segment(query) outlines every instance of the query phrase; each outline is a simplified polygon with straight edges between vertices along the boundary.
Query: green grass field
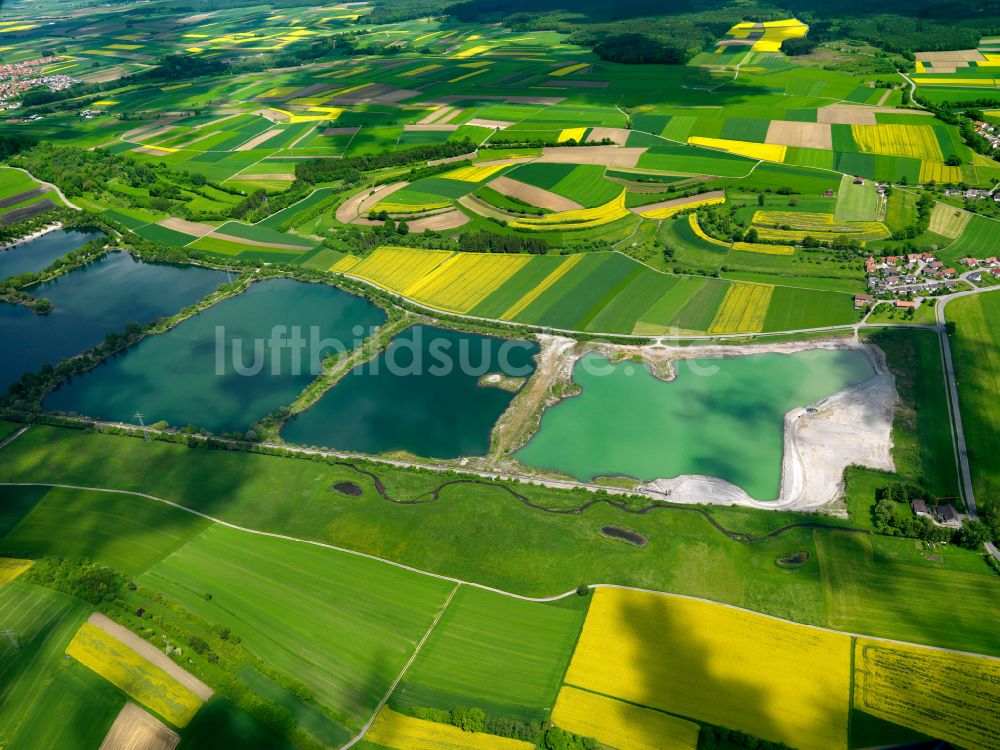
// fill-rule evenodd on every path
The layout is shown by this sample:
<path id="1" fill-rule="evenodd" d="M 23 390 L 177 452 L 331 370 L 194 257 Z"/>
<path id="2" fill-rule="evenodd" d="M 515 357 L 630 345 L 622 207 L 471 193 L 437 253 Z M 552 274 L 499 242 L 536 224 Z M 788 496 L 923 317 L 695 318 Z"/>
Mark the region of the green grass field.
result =
<path id="1" fill-rule="evenodd" d="M 462 705 L 476 705 L 486 709 L 489 714 L 528 721 L 544 719 L 552 707 L 584 618 L 587 599 L 572 599 L 566 604 L 539 604 L 515 600 L 468 587 L 461 587 L 391 700 L 393 707 L 402 710 L 415 706 L 434 707 L 449 710 Z"/>
<path id="2" fill-rule="evenodd" d="M 878 197 L 875 186 L 870 180 L 866 180 L 862 185 L 856 185 L 850 176 L 844 175 L 841 180 L 836 202 L 835 220 L 839 222 L 856 221 L 872 221 L 876 220 Z"/>
<path id="3" fill-rule="evenodd" d="M 1000 221 L 973 214 L 959 237 L 938 255 L 947 263 L 953 264 L 962 258 L 967 257 L 983 258 L 996 254 L 996 239 L 1000 230 Z"/>
<path id="4" fill-rule="evenodd" d="M 915 564 L 924 553 L 917 542 L 911 540 L 890 547 L 888 539 L 840 532 L 816 534 L 816 546 L 820 557 L 827 611 L 827 625 L 832 628 L 870 635 L 892 631 L 896 639 L 933 644 L 980 653 L 997 653 L 995 639 L 986 635 L 978 625 L 984 620 L 1000 618 L 1000 584 L 995 575 L 988 579 L 981 574 L 949 570 L 939 564 Z M 928 590 L 933 591 L 933 605 L 927 597 Z"/>
<path id="5" fill-rule="evenodd" d="M 453 585 L 358 557 L 303 544 L 264 537 L 254 537 L 220 526 L 213 526 L 144 574 L 139 580 L 211 622 L 223 624 L 241 634 L 244 646 L 276 668 L 311 688 L 317 702 L 349 729 L 357 729 L 370 715 L 428 627 Z"/>
<path id="6" fill-rule="evenodd" d="M 994 458 L 1000 448 L 1000 420 L 995 404 L 1000 388 L 1000 295 L 993 291 L 952 301 L 946 308 L 946 317 L 956 322 L 956 334 L 950 337 L 955 364 L 963 426 L 966 438 L 975 495 L 981 511 L 988 508 L 993 512 L 1000 510 L 1000 466 Z"/>
<path id="7" fill-rule="evenodd" d="M 135 496 L 54 488 L 40 495 L 40 488 L 0 487 L 4 507 L 12 506 L 24 510 L 34 504 L 3 538 L 3 549 L 13 556 L 34 556 L 57 555 L 69 557 L 87 557 L 101 561 L 125 573 L 138 574 L 178 548 L 208 527 L 208 522 L 191 514 L 179 513 L 165 504 L 151 503 Z"/>
<path id="8" fill-rule="evenodd" d="M 650 541 L 641 551 L 601 535 L 602 526 L 623 523 L 623 512 L 601 504 L 580 515 L 551 514 L 527 507 L 494 488 L 459 485 L 444 489 L 437 502 L 420 505 L 392 504 L 377 496 L 370 481 L 344 466 L 248 454 L 191 449 L 176 445 L 37 426 L 2 451 L 0 481 L 47 481 L 138 490 L 171 499 L 234 523 L 348 547 L 424 569 L 529 595 L 550 595 L 571 590 L 582 581 L 606 581 L 704 597 L 812 624 L 825 624 L 829 617 L 812 531 L 797 528 L 750 545 L 730 540 L 688 508 L 628 517 L 627 524 Z M 293 564 L 279 551 L 263 571 L 239 567 L 261 562 L 260 550 L 285 545 L 294 548 L 295 566 L 323 550 L 268 539 L 251 546 L 236 532 L 213 528 L 149 571 L 142 580 L 160 583 L 195 612 L 240 619 L 239 629 L 287 626 L 285 610 L 298 605 L 281 600 L 271 615 L 258 609 L 282 593 L 318 585 L 315 571 L 291 588 L 279 580 L 269 592 L 259 588 Z M 951 547 L 940 563 L 918 558 L 910 540 L 878 539 L 879 544 L 906 560 L 914 574 L 939 572 L 942 579 L 963 571 L 967 585 L 979 593 L 950 602 L 948 618 L 959 617 L 965 625 L 961 633 L 946 634 L 936 588 L 916 587 L 897 597 L 876 587 L 880 566 L 862 555 L 851 562 L 873 581 L 853 594 L 883 610 L 871 633 L 949 647 L 963 639 L 983 644 L 989 653 L 1000 653 L 991 639 L 991 623 L 978 615 L 981 598 L 995 597 L 999 582 L 977 554 Z M 709 512 L 730 528 L 758 533 L 813 516 L 712 507 Z M 416 497 L 438 485 L 439 477 L 386 468 L 378 472 L 395 497 Z M 565 509 L 591 496 L 542 488 L 522 488 L 537 503 Z M 253 647 L 309 673 L 286 644 L 256 636 Z M 791 571 L 774 565 L 776 558 L 809 550 L 810 562 Z M 336 481 L 353 481 L 363 488 L 362 496 L 347 498 L 327 489 Z M 223 613 L 219 604 L 230 585 L 247 596 Z M 331 605 L 320 601 L 298 619 L 328 614 Z M 917 610 L 928 612 L 922 633 L 909 621 Z M 318 572 L 354 562 L 316 562 Z M 331 627 L 344 627 L 341 614 L 329 613 Z M 439 603 L 443 598 L 439 583 L 428 585 Z M 410 607 L 434 609 L 434 604 L 411 602 Z M 339 690 L 359 690 L 354 681 Z M 340 691 L 327 686 L 332 701 Z"/>
<path id="9" fill-rule="evenodd" d="M 894 328 L 881 330 L 868 335 L 868 340 L 880 347 L 886 354 L 888 366 L 894 375 L 902 406 L 897 410 L 893 433 L 894 457 L 898 473 L 928 488 L 934 497 L 953 499 L 959 494 L 938 335 L 932 331 Z"/>
<path id="10" fill-rule="evenodd" d="M 60 748 L 88 750 L 98 746 L 125 701 L 124 695 L 96 674 L 63 654 L 74 633 L 90 612 L 90 606 L 73 597 L 15 581 L 0 588 L 0 623 L 15 633 L 21 649 L 15 650 L 7 637 L 0 644 L 0 740 L 5 748 Z"/>

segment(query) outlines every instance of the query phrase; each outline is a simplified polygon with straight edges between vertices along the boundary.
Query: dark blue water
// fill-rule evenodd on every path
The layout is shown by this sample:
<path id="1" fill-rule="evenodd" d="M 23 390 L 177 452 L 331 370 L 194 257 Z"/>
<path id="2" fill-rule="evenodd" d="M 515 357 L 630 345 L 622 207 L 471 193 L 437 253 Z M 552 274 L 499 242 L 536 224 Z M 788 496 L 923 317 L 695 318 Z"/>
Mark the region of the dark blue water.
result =
<path id="1" fill-rule="evenodd" d="M 7 278 L 25 273 L 41 271 L 54 261 L 101 235 L 99 232 L 85 232 L 77 230 L 58 230 L 44 235 L 28 242 L 24 242 L 5 250 L 0 250 L 0 279 Z"/>
<path id="2" fill-rule="evenodd" d="M 23 306 L 0 303 L 0 390 L 5 390 L 24 373 L 36 371 L 44 364 L 53 364 L 86 350 L 101 342 L 108 333 L 121 331 L 128 322 L 148 323 L 160 317 L 168 316 L 201 299 L 227 281 L 226 273 L 195 267 L 144 263 L 123 252 L 116 252 L 31 290 L 33 294 L 50 299 L 55 307 L 48 315 L 38 315 Z"/>
<path id="3" fill-rule="evenodd" d="M 373 364 L 359 366 L 346 375 L 311 408 L 289 421 L 281 434 L 288 442 L 370 453 L 407 451 L 417 455 L 438 458 L 484 455 L 489 449 L 492 428 L 516 394 L 496 388 L 479 386 L 479 377 L 487 372 L 500 372 L 519 377 L 530 377 L 538 347 L 536 343 L 503 339 L 416 325 L 396 337 Z"/>

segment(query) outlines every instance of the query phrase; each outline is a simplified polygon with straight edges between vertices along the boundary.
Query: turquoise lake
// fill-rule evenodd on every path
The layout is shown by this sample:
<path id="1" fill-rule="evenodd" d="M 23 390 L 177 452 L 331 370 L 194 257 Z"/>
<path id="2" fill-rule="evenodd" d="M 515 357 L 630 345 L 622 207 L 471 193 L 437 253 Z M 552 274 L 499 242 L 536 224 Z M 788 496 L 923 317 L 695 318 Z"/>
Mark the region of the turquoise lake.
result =
<path id="1" fill-rule="evenodd" d="M 145 338 L 132 348 L 67 383 L 44 399 L 45 409 L 79 413 L 110 421 L 131 422 L 134 414 L 139 411 L 147 424 L 163 420 L 174 426 L 196 425 L 216 433 L 245 431 L 252 423 L 282 405 L 291 403 L 317 373 L 311 370 L 315 353 L 317 368 L 324 350 L 324 340 L 343 342 L 348 349 L 385 321 L 385 312 L 367 301 L 327 285 L 306 283 L 287 279 L 273 279 L 253 283 L 245 292 L 223 301 L 175 326 L 168 332 Z M 276 345 L 293 334 L 304 343 L 300 348 Z"/>
<path id="2" fill-rule="evenodd" d="M 121 331 L 128 322 L 148 323 L 160 317 L 171 315 L 211 293 L 228 280 L 225 273 L 196 267 L 144 263 L 123 252 L 115 252 L 44 284 L 30 288 L 33 295 L 50 299 L 55 307 L 48 315 L 39 315 L 22 306 L 0 303 L 0 349 L 4 353 L 0 360 L 0 391 L 5 390 L 26 372 L 34 372 L 45 364 L 54 364 L 100 343 L 108 333 Z"/>
<path id="3" fill-rule="evenodd" d="M 380 453 L 401 450 L 432 458 L 452 458 L 487 454 L 492 428 L 516 394 L 501 389 L 479 385 L 480 375 L 499 371 L 512 376 L 531 376 L 538 347 L 532 342 L 503 339 L 415 325 L 394 338 L 386 350 L 370 364 L 357 366 L 340 381 L 311 408 L 287 422 L 281 437 L 292 443 L 369 453 Z M 446 361 L 453 363 L 446 373 L 438 364 Z"/>
<path id="4" fill-rule="evenodd" d="M 527 465 L 555 470 L 586 482 L 600 476 L 626 476 L 646 481 L 692 473 L 723 478 L 759 500 L 774 500 L 779 492 L 783 446 L 783 415 L 874 376 L 874 369 L 864 352 L 815 350 L 791 354 L 757 354 L 733 358 L 678 361 L 676 377 L 667 383 L 656 378 L 643 366 L 625 362 L 613 365 L 601 356 L 590 355 L 577 363 L 572 377 L 583 391 L 545 411 L 538 433 L 515 456 Z"/>

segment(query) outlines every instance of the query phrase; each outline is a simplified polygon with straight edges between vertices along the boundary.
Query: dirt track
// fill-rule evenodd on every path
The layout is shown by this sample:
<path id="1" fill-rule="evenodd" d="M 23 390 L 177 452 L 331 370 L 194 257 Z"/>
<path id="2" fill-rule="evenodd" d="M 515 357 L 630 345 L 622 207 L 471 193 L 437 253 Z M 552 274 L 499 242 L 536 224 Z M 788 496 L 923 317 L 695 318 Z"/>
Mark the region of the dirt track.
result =
<path id="1" fill-rule="evenodd" d="M 130 701 L 121 710 L 101 744 L 99 750 L 172 750 L 179 742 L 180 736 L 157 719 Z"/>
<path id="2" fill-rule="evenodd" d="M 160 668 L 204 701 L 208 700 L 215 693 L 210 687 L 178 665 L 157 648 L 126 628 L 116 623 L 100 613 L 94 612 L 88 618 L 87 622 L 106 632 L 150 662 Z"/>
<path id="3" fill-rule="evenodd" d="M 347 200 L 337 208 L 335 213 L 337 220 L 344 224 L 350 223 L 359 217 L 365 215 L 372 206 L 376 205 L 379 201 L 409 184 L 405 181 L 381 186 L 372 190 L 363 190 Z"/>
<path id="4" fill-rule="evenodd" d="M 530 185 L 505 176 L 501 176 L 489 182 L 489 187 L 506 196 L 519 199 L 535 206 L 553 211 L 564 211 L 582 209 L 582 205 L 570 199 L 542 188 Z"/>
<path id="5" fill-rule="evenodd" d="M 563 147 L 545 147 L 541 156 L 536 157 L 535 161 L 549 163 L 595 164 L 616 167 L 636 167 L 640 157 L 647 150 L 643 148 L 625 148 L 617 146 L 567 146 Z"/>

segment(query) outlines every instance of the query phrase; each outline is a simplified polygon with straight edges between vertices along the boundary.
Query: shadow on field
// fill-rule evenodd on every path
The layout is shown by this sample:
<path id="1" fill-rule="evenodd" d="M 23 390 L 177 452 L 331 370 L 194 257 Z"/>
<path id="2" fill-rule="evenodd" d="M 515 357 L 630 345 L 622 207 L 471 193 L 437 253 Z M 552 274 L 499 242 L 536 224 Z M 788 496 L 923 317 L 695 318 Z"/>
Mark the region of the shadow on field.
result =
<path id="1" fill-rule="evenodd" d="M 776 740 L 782 737 L 778 717 L 772 715 L 766 696 L 752 683 L 740 677 L 740 663 L 716 664 L 710 652 L 709 636 L 693 631 L 674 614 L 669 597 L 649 595 L 623 605 L 624 619 L 631 630 L 620 635 L 621 641 L 642 644 L 630 663 L 621 665 L 635 680 L 627 697 L 630 701 L 696 720 L 742 730 L 766 739 Z M 651 746 L 663 746 L 664 738 L 640 723 L 631 727 L 639 739 Z"/>

